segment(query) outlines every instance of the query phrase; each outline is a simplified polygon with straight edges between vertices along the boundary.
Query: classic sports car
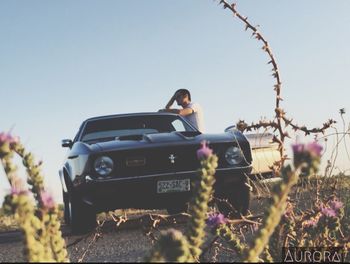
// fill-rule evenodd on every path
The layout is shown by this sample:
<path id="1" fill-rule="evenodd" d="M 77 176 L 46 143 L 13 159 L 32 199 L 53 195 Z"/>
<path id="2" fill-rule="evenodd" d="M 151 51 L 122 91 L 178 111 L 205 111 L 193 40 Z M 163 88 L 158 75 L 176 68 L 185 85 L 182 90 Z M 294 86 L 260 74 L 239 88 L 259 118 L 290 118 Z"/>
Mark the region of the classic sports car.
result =
<path id="1" fill-rule="evenodd" d="M 96 213 L 125 208 L 138 208 L 167 209 L 170 214 L 186 211 L 186 205 L 192 193 L 192 183 L 196 178 L 197 170 L 201 165 L 195 154 L 204 140 L 209 142 L 209 146 L 219 158 L 218 167 L 216 171 L 215 195 L 219 200 L 227 199 L 239 213 L 245 214 L 249 207 L 250 190 L 246 177 L 252 170 L 252 156 L 250 144 L 244 135 L 236 130 L 230 129 L 220 134 L 203 134 L 197 130 L 181 116 L 175 114 L 157 113 L 123 114 L 90 118 L 83 122 L 73 141 L 68 139 L 62 141 L 62 146 L 69 148 L 67 158 L 59 173 L 63 191 L 65 222 L 70 225 L 73 232 L 84 232 L 93 227 L 96 221 Z"/>

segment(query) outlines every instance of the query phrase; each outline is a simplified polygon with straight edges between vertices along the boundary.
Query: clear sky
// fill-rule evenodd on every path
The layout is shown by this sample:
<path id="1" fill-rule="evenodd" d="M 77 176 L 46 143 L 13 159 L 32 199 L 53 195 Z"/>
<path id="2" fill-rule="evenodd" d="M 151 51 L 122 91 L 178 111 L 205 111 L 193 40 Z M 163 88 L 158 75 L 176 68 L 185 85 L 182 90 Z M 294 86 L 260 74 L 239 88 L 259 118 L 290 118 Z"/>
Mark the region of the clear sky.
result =
<path id="1" fill-rule="evenodd" d="M 43 167 L 47 185 L 59 198 L 61 189 L 57 173 L 67 152 L 59 146 L 62 138 L 73 138 L 82 120 L 93 116 L 119 113 L 153 111 L 163 108 L 176 89 L 185 88 L 191 90 L 193 100 L 201 104 L 204 109 L 206 131 L 212 133 L 220 131 L 242 118 L 249 122 L 258 120 L 262 117 L 272 118 L 274 114 L 274 82 L 268 57 L 261 49 L 261 44 L 244 31 L 244 27 L 230 12 L 217 5 L 218 1 L 206 0 L 151 0 L 125 1 L 89 0 L 32 1 L 1 0 L 0 8 L 0 130 L 7 131 L 12 128 L 13 134 L 20 136 L 25 146 L 44 162 Z M 278 62 L 283 83 L 282 90 L 282 107 L 300 124 L 319 126 L 330 117 L 340 121 L 338 110 L 344 107 L 350 110 L 350 47 L 350 0 L 327 1 L 315 0 L 275 1 L 269 0 L 259 1 L 245 0 L 237 2 L 237 9 L 255 25 L 260 24 L 260 30 L 268 40 Z M 2 169 L 0 169 L 0 198 L 8 188 Z M 350 167 L 348 158 L 341 165 Z"/>

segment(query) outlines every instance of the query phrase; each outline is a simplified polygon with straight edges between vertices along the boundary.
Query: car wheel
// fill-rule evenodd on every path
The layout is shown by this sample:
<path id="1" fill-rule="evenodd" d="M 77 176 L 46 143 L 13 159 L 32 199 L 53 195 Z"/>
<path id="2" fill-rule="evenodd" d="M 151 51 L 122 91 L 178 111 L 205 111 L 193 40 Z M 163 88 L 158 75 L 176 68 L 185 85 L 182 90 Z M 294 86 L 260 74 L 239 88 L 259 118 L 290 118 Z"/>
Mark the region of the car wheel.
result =
<path id="1" fill-rule="evenodd" d="M 219 200 L 217 203 L 220 212 L 227 216 L 235 217 L 239 217 L 242 215 L 246 215 L 248 212 L 250 204 L 250 188 L 248 184 L 248 181 L 245 177 L 243 180 L 232 185 L 227 188 L 222 194 L 218 196 Z M 227 199 L 227 202 L 223 201 L 223 200 Z"/>
<path id="2" fill-rule="evenodd" d="M 88 205 L 84 204 L 78 196 L 73 193 L 69 195 L 69 201 L 68 205 L 69 215 L 69 223 L 71 230 L 72 234 L 82 234 L 86 233 L 91 230 L 96 226 L 96 214 Z"/>
<path id="3" fill-rule="evenodd" d="M 188 207 L 187 204 L 183 204 L 179 205 L 173 205 L 167 208 L 167 211 L 169 215 L 177 214 L 181 213 L 186 212 Z"/>
<path id="4" fill-rule="evenodd" d="M 67 193 L 63 191 L 62 190 L 63 195 L 64 209 L 64 221 L 66 225 L 69 225 L 70 223 L 70 208 L 69 197 L 68 193 Z"/>

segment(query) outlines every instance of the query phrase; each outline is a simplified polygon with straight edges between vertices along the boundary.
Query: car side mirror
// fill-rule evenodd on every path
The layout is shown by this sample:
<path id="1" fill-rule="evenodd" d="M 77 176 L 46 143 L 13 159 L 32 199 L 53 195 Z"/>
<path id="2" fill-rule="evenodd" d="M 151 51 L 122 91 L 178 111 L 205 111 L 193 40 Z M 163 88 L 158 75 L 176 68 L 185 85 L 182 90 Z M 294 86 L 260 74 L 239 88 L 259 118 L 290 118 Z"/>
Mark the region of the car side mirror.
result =
<path id="1" fill-rule="evenodd" d="M 61 145 L 63 147 L 67 147 L 71 148 L 73 144 L 72 140 L 70 139 L 63 139 Z"/>
<path id="2" fill-rule="evenodd" d="M 237 125 L 232 125 L 228 127 L 224 130 L 224 132 L 228 132 L 234 130 L 235 130 L 236 126 Z"/>

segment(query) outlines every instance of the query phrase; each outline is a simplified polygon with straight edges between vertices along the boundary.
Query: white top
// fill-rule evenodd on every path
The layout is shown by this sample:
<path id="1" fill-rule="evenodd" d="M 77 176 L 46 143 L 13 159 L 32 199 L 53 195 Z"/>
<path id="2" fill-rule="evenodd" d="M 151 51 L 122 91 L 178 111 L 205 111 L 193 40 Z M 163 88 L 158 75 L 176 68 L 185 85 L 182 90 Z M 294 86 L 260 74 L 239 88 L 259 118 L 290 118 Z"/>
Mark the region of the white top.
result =
<path id="1" fill-rule="evenodd" d="M 203 112 L 201 106 L 197 103 L 192 103 L 192 102 L 188 104 L 186 108 L 190 108 L 193 110 L 192 114 L 183 117 L 188 121 L 196 128 L 201 132 L 203 133 L 204 131 L 204 127 Z"/>

